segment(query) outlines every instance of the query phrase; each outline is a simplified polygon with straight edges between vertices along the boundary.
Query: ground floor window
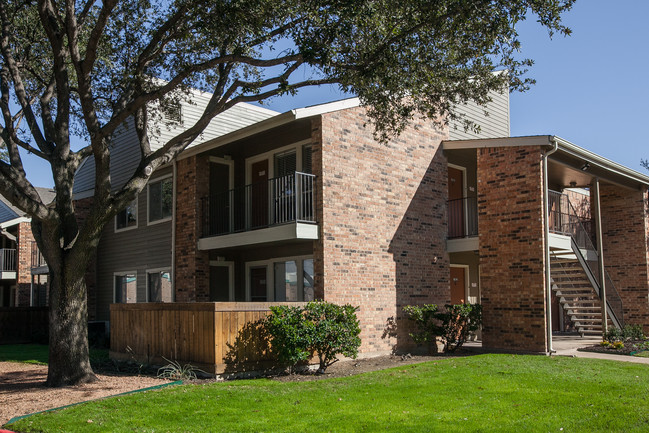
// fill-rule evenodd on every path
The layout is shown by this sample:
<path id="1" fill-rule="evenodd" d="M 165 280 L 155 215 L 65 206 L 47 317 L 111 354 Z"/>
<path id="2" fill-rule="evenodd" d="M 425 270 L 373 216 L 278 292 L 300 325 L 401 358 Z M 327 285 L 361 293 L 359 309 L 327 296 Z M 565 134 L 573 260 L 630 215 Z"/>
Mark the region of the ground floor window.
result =
<path id="1" fill-rule="evenodd" d="M 172 302 L 173 300 L 171 278 L 169 270 L 157 270 L 153 271 L 147 271 L 147 278 L 148 302 Z"/>
<path id="2" fill-rule="evenodd" d="M 265 302 L 269 301 L 286 302 L 295 302 L 310 301 L 314 300 L 313 257 L 292 257 L 274 259 L 262 262 L 247 263 L 247 300 L 254 302 Z"/>
<path id="3" fill-rule="evenodd" d="M 134 270 L 133 272 L 128 272 L 116 273 L 114 277 L 114 303 L 133 303 L 137 301 L 137 274 Z"/>

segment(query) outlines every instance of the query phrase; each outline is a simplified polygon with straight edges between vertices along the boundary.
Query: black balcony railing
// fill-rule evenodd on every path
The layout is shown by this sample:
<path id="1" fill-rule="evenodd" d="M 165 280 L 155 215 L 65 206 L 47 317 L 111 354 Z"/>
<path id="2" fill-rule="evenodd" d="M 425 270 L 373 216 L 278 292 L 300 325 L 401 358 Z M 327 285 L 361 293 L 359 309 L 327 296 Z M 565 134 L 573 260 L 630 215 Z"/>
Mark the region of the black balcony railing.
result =
<path id="1" fill-rule="evenodd" d="M 202 200 L 202 207 L 203 237 L 216 236 L 258 229 L 291 222 L 300 222 L 315 223 L 315 176 L 310 174 L 296 172 L 289 175 L 271 179 L 266 182 L 248 185 L 219 193 L 215 193 Z"/>
<path id="2" fill-rule="evenodd" d="M 16 271 L 16 249 L 0 249 L 0 264 L 1 268 L 0 271 L 5 272 L 12 272 Z"/>
<path id="3" fill-rule="evenodd" d="M 478 236 L 478 222 L 477 201 L 477 197 L 467 197 L 448 201 L 448 238 L 451 239 Z"/>

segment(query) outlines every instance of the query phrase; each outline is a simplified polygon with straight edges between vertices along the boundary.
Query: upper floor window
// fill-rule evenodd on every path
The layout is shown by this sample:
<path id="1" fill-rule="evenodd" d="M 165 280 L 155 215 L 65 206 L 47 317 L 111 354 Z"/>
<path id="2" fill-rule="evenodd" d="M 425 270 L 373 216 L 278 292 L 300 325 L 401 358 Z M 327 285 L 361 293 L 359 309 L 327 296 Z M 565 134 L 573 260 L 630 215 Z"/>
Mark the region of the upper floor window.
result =
<path id="1" fill-rule="evenodd" d="M 148 184 L 148 221 L 151 222 L 162 221 L 171 218 L 172 214 L 173 186 L 172 177 L 168 177 Z"/>
<path id="2" fill-rule="evenodd" d="M 115 230 L 122 230 L 137 227 L 137 197 L 128 207 L 121 211 L 116 215 Z"/>

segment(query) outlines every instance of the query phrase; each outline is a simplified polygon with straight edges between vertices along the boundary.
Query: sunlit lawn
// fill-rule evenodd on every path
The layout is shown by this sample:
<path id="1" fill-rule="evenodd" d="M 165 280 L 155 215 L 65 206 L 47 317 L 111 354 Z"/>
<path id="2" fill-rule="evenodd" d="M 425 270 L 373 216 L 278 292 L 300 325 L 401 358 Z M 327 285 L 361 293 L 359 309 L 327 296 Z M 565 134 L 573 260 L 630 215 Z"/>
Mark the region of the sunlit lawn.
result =
<path id="1" fill-rule="evenodd" d="M 32 416 L 10 426 L 22 432 L 346 432 L 370 431 L 427 432 L 501 431 L 528 432 L 649 431 L 649 366 L 617 362 L 574 358 L 502 355 L 482 355 L 472 357 L 448 359 L 344 378 L 307 382 L 283 383 L 265 379 L 173 387 L 93 402 L 55 412 Z"/>

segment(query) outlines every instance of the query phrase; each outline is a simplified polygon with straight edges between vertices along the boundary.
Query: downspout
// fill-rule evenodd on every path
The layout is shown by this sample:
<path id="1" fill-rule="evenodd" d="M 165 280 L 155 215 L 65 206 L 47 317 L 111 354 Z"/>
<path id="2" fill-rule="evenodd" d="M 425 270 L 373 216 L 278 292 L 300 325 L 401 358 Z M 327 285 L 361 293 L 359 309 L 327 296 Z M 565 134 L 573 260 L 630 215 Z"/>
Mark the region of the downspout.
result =
<path id="1" fill-rule="evenodd" d="M 176 159 L 173 160 L 172 181 L 172 215 L 171 242 L 171 280 L 172 298 L 172 302 L 175 302 L 176 298 L 175 283 L 175 272 L 176 268 L 175 264 L 176 236 L 176 209 L 177 205 L 176 201 L 177 189 L 177 163 Z"/>
<path id="2" fill-rule="evenodd" d="M 551 269 L 550 265 L 549 228 L 549 200 L 548 196 L 549 192 L 548 183 L 548 171 L 547 164 L 548 156 L 557 151 L 558 147 L 558 143 L 553 136 L 551 140 L 554 148 L 543 154 L 542 158 L 543 164 L 543 193 L 544 201 L 543 205 L 544 213 L 544 237 L 545 269 L 546 320 L 546 336 L 548 344 L 548 353 L 553 353 L 552 340 L 552 324 L 551 301 Z"/>
<path id="3" fill-rule="evenodd" d="M 599 280 L 600 284 L 600 297 L 602 301 L 601 316 L 602 314 L 602 336 L 604 337 L 608 330 L 607 304 L 606 281 L 606 273 L 604 265 L 603 246 L 603 241 L 601 219 L 600 185 L 599 178 L 595 178 L 594 184 L 595 206 L 597 212 L 595 221 L 596 225 L 596 237 L 598 253 Z"/>

